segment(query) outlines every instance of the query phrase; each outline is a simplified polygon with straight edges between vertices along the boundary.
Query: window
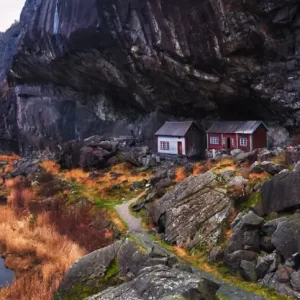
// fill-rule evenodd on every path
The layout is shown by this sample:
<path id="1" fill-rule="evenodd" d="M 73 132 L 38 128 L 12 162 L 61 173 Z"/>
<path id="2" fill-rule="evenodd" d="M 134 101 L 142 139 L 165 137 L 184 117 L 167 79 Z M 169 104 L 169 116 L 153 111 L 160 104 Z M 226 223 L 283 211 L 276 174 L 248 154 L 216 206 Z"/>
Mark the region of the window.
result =
<path id="1" fill-rule="evenodd" d="M 247 146 L 247 139 L 245 138 L 240 138 L 240 146 Z"/>
<path id="2" fill-rule="evenodd" d="M 219 143 L 219 137 L 210 137 L 210 144 L 218 145 Z"/>
<path id="3" fill-rule="evenodd" d="M 169 150 L 169 142 L 167 142 L 161 141 L 160 144 L 160 149 L 163 150 Z"/>

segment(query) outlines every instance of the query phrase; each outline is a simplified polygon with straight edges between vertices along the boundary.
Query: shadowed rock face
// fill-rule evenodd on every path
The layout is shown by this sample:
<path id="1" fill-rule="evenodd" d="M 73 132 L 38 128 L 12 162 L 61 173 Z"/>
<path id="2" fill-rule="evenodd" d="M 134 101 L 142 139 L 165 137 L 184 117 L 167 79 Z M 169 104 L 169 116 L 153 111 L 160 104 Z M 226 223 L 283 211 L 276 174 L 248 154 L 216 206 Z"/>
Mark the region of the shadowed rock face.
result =
<path id="1" fill-rule="evenodd" d="M 50 141 L 40 136 L 69 139 L 86 137 L 86 132 L 99 133 L 121 120 L 123 131 L 129 130 L 124 125 L 157 109 L 174 116 L 192 117 L 198 119 L 208 116 L 220 116 L 224 118 L 260 118 L 270 120 L 274 118 L 289 126 L 297 125 L 300 119 L 298 103 L 300 80 L 298 75 L 300 54 L 300 13 L 298 0 L 257 0 L 250 4 L 240 0 L 183 1 L 165 0 L 100 0 L 27 0 L 21 19 L 22 26 L 18 47 L 8 74 L 8 82 L 16 88 L 19 115 L 17 121 L 21 140 L 30 135 L 37 144 Z M 47 106 L 48 116 L 36 112 Z"/>

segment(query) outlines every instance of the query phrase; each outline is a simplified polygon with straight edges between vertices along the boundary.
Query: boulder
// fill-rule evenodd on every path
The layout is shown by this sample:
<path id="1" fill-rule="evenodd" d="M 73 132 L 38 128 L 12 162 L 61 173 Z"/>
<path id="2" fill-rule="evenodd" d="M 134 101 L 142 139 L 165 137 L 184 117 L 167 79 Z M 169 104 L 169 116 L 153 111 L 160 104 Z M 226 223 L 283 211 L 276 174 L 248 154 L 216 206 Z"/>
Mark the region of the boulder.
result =
<path id="1" fill-rule="evenodd" d="M 289 258 L 285 261 L 285 265 L 292 268 L 296 270 L 298 270 L 300 266 L 300 254 L 298 253 L 296 253 L 292 255 L 293 256 Z"/>
<path id="2" fill-rule="evenodd" d="M 113 146 L 111 142 L 109 141 L 101 141 L 98 146 L 99 147 L 107 151 L 112 152 L 113 150 Z"/>
<path id="3" fill-rule="evenodd" d="M 232 149 L 230 153 L 233 158 L 242 153 L 244 153 L 244 151 L 240 149 L 234 149 L 233 151 Z"/>
<path id="4" fill-rule="evenodd" d="M 299 292 L 300 292 L 300 271 L 296 271 L 298 272 L 294 272 L 291 276 L 291 283 L 293 287 L 293 289 L 294 289 Z"/>
<path id="5" fill-rule="evenodd" d="M 265 251 L 269 253 L 271 252 L 275 249 L 271 241 L 271 237 L 267 236 L 261 236 L 260 239 L 260 248 Z"/>
<path id="6" fill-rule="evenodd" d="M 287 220 L 286 216 L 272 220 L 268 221 L 264 224 L 263 223 L 262 230 L 263 232 L 270 237 L 271 237 L 276 230 L 279 224 Z"/>
<path id="7" fill-rule="evenodd" d="M 276 275 L 278 282 L 283 283 L 289 283 L 290 281 L 291 275 L 296 271 L 291 268 L 286 266 L 285 266 L 281 264 L 278 267 L 277 272 L 276 270 Z"/>
<path id="8" fill-rule="evenodd" d="M 281 165 L 267 161 L 263 161 L 260 166 L 261 166 L 264 171 L 272 175 L 275 175 L 279 173 L 285 169 L 285 167 Z"/>
<path id="9" fill-rule="evenodd" d="M 271 212 L 279 212 L 286 209 L 296 207 L 300 204 L 300 184 L 294 184 L 300 182 L 300 172 L 287 172 L 285 173 L 279 174 L 273 177 L 273 179 L 265 182 L 262 187 L 261 192 L 264 211 L 267 214 Z"/>
<path id="10" fill-rule="evenodd" d="M 258 162 L 268 161 L 272 159 L 273 155 L 269 150 L 265 149 L 263 149 L 263 150 L 259 152 L 257 156 Z"/>
<path id="11" fill-rule="evenodd" d="M 263 221 L 263 218 L 259 217 L 254 212 L 250 211 L 248 213 L 242 216 L 237 224 L 235 225 L 232 236 L 226 248 L 226 253 L 229 254 L 236 251 L 241 250 L 250 250 L 259 251 L 260 247 L 259 246 L 259 238 L 260 238 L 258 229 L 261 225 Z"/>
<path id="12" fill-rule="evenodd" d="M 258 278 L 264 278 L 267 273 L 275 272 L 276 271 L 279 264 L 280 264 L 281 260 L 279 255 L 275 253 L 270 254 L 264 255 L 258 257 L 256 267 L 256 272 L 258 276 Z"/>
<path id="13" fill-rule="evenodd" d="M 88 254 L 74 263 L 66 274 L 59 288 L 59 294 L 65 298 L 116 300 L 133 299 L 131 300 L 152 299 L 198 299 L 217 300 L 216 293 L 220 286 L 219 284 L 211 280 L 202 273 L 193 272 L 185 262 L 177 259 L 174 255 L 152 240 L 147 234 L 141 233 L 136 233 L 130 238 L 116 242 L 112 245 Z M 87 289 L 89 292 L 89 298 L 86 293 Z"/>
<path id="14" fill-rule="evenodd" d="M 150 184 L 154 186 L 157 183 L 161 180 L 167 178 L 168 176 L 168 170 L 166 169 L 159 169 L 161 170 L 157 170 L 150 179 Z"/>
<path id="15" fill-rule="evenodd" d="M 96 148 L 85 146 L 81 149 L 81 150 L 79 162 L 79 166 L 84 169 L 99 168 L 103 167 L 110 156 L 110 152 L 107 151 L 101 148 Z"/>
<path id="16" fill-rule="evenodd" d="M 96 135 L 89 137 L 84 140 L 84 144 L 89 147 L 93 146 L 97 146 L 104 140 L 103 136 Z"/>
<path id="17" fill-rule="evenodd" d="M 15 177 L 18 176 L 25 176 L 32 175 L 36 173 L 41 170 L 40 163 L 40 161 L 35 159 L 25 158 L 24 158 L 16 162 L 15 168 L 16 167 L 11 173 L 11 175 Z"/>
<path id="18" fill-rule="evenodd" d="M 138 167 L 143 166 L 146 161 L 146 158 L 149 153 L 149 148 L 147 147 L 134 147 L 125 152 L 120 152 L 120 159 L 125 162 L 131 163 L 133 165 Z"/>
<path id="19" fill-rule="evenodd" d="M 211 262 L 215 262 L 222 261 L 224 257 L 224 249 L 222 247 L 218 246 L 216 247 L 214 247 L 211 251 L 209 255 L 208 260 Z"/>
<path id="20" fill-rule="evenodd" d="M 292 255 L 300 250 L 300 215 L 296 213 L 292 218 L 278 224 L 278 226 L 271 238 L 272 243 L 278 252 L 286 259 L 290 258 Z"/>
<path id="21" fill-rule="evenodd" d="M 214 188 L 217 176 L 211 172 L 188 177 L 181 182 L 176 184 L 175 188 L 168 192 L 160 199 L 155 202 L 153 210 L 153 218 L 155 223 L 160 225 L 160 229 L 165 233 L 165 239 L 168 243 L 173 244 L 184 245 L 188 248 L 192 248 L 201 245 L 205 245 L 214 246 L 220 236 L 222 229 L 222 222 L 228 218 L 232 211 L 233 207 L 232 201 L 227 195 L 225 190 L 218 188 Z"/>
<path id="22" fill-rule="evenodd" d="M 72 140 L 74 141 L 69 141 L 63 144 L 59 155 L 58 162 L 61 166 L 63 168 L 68 169 L 75 168 L 79 167 L 79 163 L 81 154 L 81 150 L 84 145 L 84 142 L 80 141 L 76 141 Z"/>
<path id="23" fill-rule="evenodd" d="M 257 162 L 257 150 L 254 150 L 250 152 L 242 152 L 234 156 L 233 155 L 233 160 L 237 163 L 248 162 L 246 163 L 253 164 L 256 160 Z"/>
<path id="24" fill-rule="evenodd" d="M 225 252 L 224 260 L 224 264 L 232 270 L 235 271 L 240 271 L 240 266 L 242 261 L 245 261 L 256 262 L 256 259 L 257 253 L 253 252 L 254 251 L 243 250 L 239 250 L 229 254 Z"/>
<path id="25" fill-rule="evenodd" d="M 237 176 L 233 177 L 228 183 L 228 186 L 231 187 L 242 189 L 245 188 L 246 184 L 248 181 L 248 180 L 241 176 Z"/>
<path id="26" fill-rule="evenodd" d="M 255 282 L 257 281 L 257 276 L 255 268 L 256 266 L 255 262 L 248 261 L 244 260 L 242 260 L 240 265 L 241 273 L 242 277 L 246 280 L 248 281 Z"/>
<path id="27" fill-rule="evenodd" d="M 164 178 L 166 179 L 161 179 L 155 186 L 155 187 L 157 190 L 164 189 L 170 187 L 173 183 L 173 181 L 169 178 Z"/>
<path id="28" fill-rule="evenodd" d="M 250 173 L 259 174 L 264 172 L 264 169 L 261 167 L 260 163 L 256 161 L 257 162 L 254 162 L 251 166 L 249 171 Z"/>

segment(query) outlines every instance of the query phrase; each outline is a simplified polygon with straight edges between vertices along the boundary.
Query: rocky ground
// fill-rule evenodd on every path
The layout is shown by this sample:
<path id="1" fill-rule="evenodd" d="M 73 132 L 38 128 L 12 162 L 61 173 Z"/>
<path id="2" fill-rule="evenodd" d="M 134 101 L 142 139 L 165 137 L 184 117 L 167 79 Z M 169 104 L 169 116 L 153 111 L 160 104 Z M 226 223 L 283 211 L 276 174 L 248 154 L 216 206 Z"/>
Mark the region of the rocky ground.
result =
<path id="1" fill-rule="evenodd" d="M 87 196 L 89 205 L 106 209 L 111 222 L 122 228 L 118 234 L 109 236 L 115 241 L 113 245 L 96 251 L 82 258 L 71 267 L 61 284 L 57 296 L 63 299 L 72 299 L 75 294 L 78 299 L 167 299 L 173 295 L 185 299 L 225 299 L 260 299 L 264 298 L 281 299 L 271 293 L 271 288 L 282 294 L 297 298 L 300 291 L 298 280 L 300 263 L 298 257 L 299 207 L 300 201 L 297 184 L 300 171 L 299 165 L 295 163 L 299 154 L 299 147 L 276 148 L 272 150 L 260 149 L 247 153 L 237 150 L 232 151 L 230 155 L 219 153 L 218 157 L 201 162 L 195 162 L 182 158 L 155 155 L 146 147 L 136 145 L 132 138 L 125 138 L 107 140 L 99 136 L 94 136 L 82 142 L 67 142 L 54 151 L 45 151 L 32 158 L 16 159 L 12 169 L 1 177 L 4 181 L 10 178 L 33 178 L 32 185 L 39 185 L 39 179 L 33 179 L 44 170 L 70 183 L 80 184 L 80 193 L 77 187 L 68 197 L 74 203 L 82 203 L 82 196 Z M 29 200 L 30 207 L 37 207 L 38 202 Z M 52 204 L 43 199 L 43 205 L 52 208 Z M 252 284 L 243 286 L 239 278 Z M 244 290 L 253 290 L 263 297 L 250 293 Z M 242 289 L 228 283 L 236 282 Z M 119 164 L 128 164 L 129 168 L 124 166 L 120 169 Z M 203 269 L 208 270 L 214 274 L 206 273 Z"/>

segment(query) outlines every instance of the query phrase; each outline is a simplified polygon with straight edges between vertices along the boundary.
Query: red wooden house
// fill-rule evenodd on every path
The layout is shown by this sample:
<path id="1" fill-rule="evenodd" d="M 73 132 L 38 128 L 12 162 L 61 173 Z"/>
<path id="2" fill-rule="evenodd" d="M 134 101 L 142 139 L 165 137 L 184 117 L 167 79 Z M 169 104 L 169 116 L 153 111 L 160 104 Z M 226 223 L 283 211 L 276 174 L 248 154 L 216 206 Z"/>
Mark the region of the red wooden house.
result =
<path id="1" fill-rule="evenodd" d="M 207 131 L 207 150 L 225 150 L 240 149 L 247 152 L 259 148 L 268 148 L 268 136 L 267 138 L 268 129 L 265 124 L 261 121 L 218 121 L 213 124 Z"/>

